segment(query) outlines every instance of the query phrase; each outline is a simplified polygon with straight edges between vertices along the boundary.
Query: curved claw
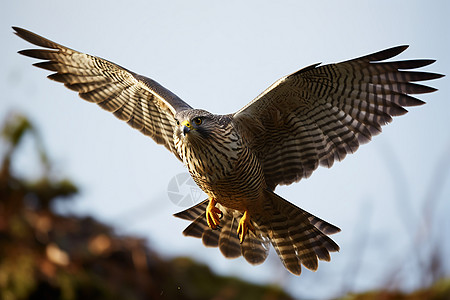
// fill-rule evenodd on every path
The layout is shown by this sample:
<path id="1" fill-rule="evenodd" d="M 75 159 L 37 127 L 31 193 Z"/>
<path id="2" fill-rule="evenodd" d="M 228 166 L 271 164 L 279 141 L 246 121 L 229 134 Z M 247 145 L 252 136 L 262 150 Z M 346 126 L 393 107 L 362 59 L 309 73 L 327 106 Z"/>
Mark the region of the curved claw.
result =
<path id="1" fill-rule="evenodd" d="M 222 212 L 219 208 L 215 207 L 216 203 L 216 201 L 215 200 L 211 198 L 206 210 L 206 217 L 208 226 L 212 229 L 217 229 L 218 225 L 220 224 L 220 220 L 223 216 Z"/>
<path id="2" fill-rule="evenodd" d="M 251 223 L 249 215 L 248 217 L 247 211 L 245 211 L 239 222 L 237 233 L 239 237 L 240 243 L 242 244 L 249 230 L 253 232 L 255 232 L 254 226 Z"/>

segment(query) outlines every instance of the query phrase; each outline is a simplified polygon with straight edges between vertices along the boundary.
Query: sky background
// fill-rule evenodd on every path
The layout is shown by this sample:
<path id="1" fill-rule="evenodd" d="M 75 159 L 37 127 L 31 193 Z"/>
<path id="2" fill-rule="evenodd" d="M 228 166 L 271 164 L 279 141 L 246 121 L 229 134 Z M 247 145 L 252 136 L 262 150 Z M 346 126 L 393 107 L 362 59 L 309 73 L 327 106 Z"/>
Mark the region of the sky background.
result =
<path id="1" fill-rule="evenodd" d="M 248 265 L 243 259 L 229 260 L 223 258 L 218 249 L 205 249 L 200 240 L 183 237 L 181 233 L 188 223 L 171 215 L 185 208 L 169 200 L 168 184 L 175 176 L 186 172 L 185 167 L 164 148 L 94 105 L 82 100 L 73 92 L 45 78 L 48 72 L 31 67 L 35 60 L 18 55 L 17 51 L 31 46 L 14 35 L 11 26 L 23 27 L 71 48 L 107 59 L 138 73 L 154 79 L 194 107 L 217 113 L 229 113 L 237 111 L 280 77 L 317 62 L 329 63 L 342 61 L 401 44 L 409 44 L 410 48 L 400 55 L 399 59 L 432 58 L 438 61 L 424 70 L 450 75 L 450 1 L 440 1 L 209 1 L 3 1 L 0 5 L 0 90 L 0 120 L 14 111 L 26 114 L 39 128 L 46 147 L 56 166 L 55 173 L 70 177 L 82 190 L 77 199 L 59 206 L 61 212 L 92 215 L 115 226 L 119 234 L 136 234 L 148 240 L 149 245 L 168 257 L 190 255 L 222 274 L 235 275 L 259 283 L 276 283 L 288 289 L 293 295 L 319 299 L 336 295 L 344 291 L 373 289 L 387 284 L 407 290 L 424 284 L 423 271 L 418 267 L 417 258 L 426 260 L 428 246 L 439 240 L 444 255 L 449 254 L 450 210 L 450 86 L 448 77 L 428 82 L 439 92 L 419 96 L 427 105 L 411 108 L 407 115 L 397 118 L 369 143 L 330 169 L 320 168 L 308 179 L 287 187 L 277 187 L 277 193 L 306 210 L 340 227 L 343 231 L 332 238 L 341 246 L 341 252 L 332 254 L 332 262 L 321 262 L 316 273 L 304 270 L 300 278 L 286 272 L 273 251 L 265 264 L 256 267 Z M 41 174 L 35 159 L 31 154 L 32 142 L 28 141 L 15 167 L 16 172 L 31 177 Z M 449 262 L 443 268 L 450 274 Z M 180 192 L 189 193 L 186 185 Z"/>

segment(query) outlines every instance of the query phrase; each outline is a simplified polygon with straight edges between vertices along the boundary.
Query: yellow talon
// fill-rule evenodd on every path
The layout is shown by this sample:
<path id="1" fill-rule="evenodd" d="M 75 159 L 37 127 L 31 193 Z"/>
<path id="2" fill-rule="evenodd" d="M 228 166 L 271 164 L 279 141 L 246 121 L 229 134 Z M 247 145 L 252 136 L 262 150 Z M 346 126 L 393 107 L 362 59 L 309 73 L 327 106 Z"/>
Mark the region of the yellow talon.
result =
<path id="1" fill-rule="evenodd" d="M 220 218 L 222 218 L 223 214 L 220 210 L 219 208 L 215 207 L 216 203 L 216 201 L 212 198 L 210 198 L 210 200 L 206 210 L 206 217 L 208 226 L 212 229 L 216 229 L 220 222 Z"/>
<path id="2" fill-rule="evenodd" d="M 254 227 L 251 223 L 250 221 L 250 217 L 248 216 L 247 211 L 245 211 L 239 222 L 237 233 L 239 237 L 240 243 L 242 244 L 249 230 L 255 232 Z"/>

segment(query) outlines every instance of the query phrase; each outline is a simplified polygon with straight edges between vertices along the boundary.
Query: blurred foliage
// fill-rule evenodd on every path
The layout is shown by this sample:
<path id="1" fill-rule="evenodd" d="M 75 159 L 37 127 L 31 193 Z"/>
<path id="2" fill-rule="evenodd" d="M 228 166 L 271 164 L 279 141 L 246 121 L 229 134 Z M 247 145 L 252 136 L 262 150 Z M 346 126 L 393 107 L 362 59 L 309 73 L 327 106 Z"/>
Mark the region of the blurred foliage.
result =
<path id="1" fill-rule="evenodd" d="M 158 299 L 293 299 L 277 286 L 264 286 L 248 283 L 236 278 L 215 275 L 207 266 L 199 264 L 188 258 L 163 259 L 149 248 L 145 240 L 134 237 L 116 235 L 111 227 L 100 223 L 89 217 L 67 216 L 59 215 L 53 211 L 52 204 L 56 201 L 68 200 L 78 192 L 77 187 L 70 180 L 56 176 L 52 173 L 51 162 L 47 155 L 37 131 L 33 125 L 26 117 L 12 113 L 1 128 L 0 156 L 0 299 L 9 300 L 32 299 L 60 299 L 64 300 L 85 299 L 125 299 L 129 300 Z M 409 293 L 386 290 L 373 291 L 359 294 L 349 294 L 340 299 L 346 300 L 405 299 L 450 299 L 450 280 L 442 279 L 430 287 Z M 22 140 L 27 136 L 33 137 L 43 172 L 39 179 L 31 180 L 14 175 L 12 169 L 12 163 Z"/>
<path id="2" fill-rule="evenodd" d="M 186 258 L 178 258 L 166 261 L 153 251 L 149 249 L 145 240 L 133 237 L 115 235 L 112 228 L 88 217 L 62 216 L 55 213 L 52 209 L 52 202 L 68 199 L 77 193 L 77 187 L 68 179 L 57 178 L 52 174 L 51 165 L 38 134 L 34 127 L 26 117 L 12 113 L 7 119 L 1 130 L 2 139 L 0 143 L 1 150 L 0 183 L 0 299 L 8 300 L 25 299 L 61 299 L 65 300 L 82 299 L 268 299 L 293 299 L 276 286 L 263 286 L 247 283 L 235 278 L 218 276 L 212 273 L 209 268 Z M 34 138 L 37 153 L 44 170 L 41 178 L 32 181 L 15 176 L 11 166 L 21 142 L 28 135 Z"/>
<path id="3" fill-rule="evenodd" d="M 397 291 L 387 291 L 389 290 L 374 291 L 358 294 L 350 294 L 345 297 L 341 298 L 341 300 L 428 300 L 450 300 L 450 279 L 441 279 L 434 284 L 430 287 L 425 289 L 421 289 L 410 293 L 405 293 Z"/>

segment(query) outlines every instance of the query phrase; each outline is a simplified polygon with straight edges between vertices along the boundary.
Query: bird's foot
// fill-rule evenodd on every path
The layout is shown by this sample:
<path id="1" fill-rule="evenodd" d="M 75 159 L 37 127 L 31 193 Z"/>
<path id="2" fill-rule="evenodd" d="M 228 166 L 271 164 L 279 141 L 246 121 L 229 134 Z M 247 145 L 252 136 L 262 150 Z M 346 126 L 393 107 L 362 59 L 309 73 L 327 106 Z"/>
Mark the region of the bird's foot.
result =
<path id="1" fill-rule="evenodd" d="M 247 211 L 245 211 L 239 222 L 237 233 L 239 237 L 240 243 L 242 244 L 249 230 L 253 232 L 255 232 L 254 226 L 251 223 L 250 218 L 247 213 Z"/>
<path id="2" fill-rule="evenodd" d="M 220 222 L 220 220 L 223 216 L 223 214 L 219 208 L 215 207 L 216 203 L 216 201 L 212 198 L 210 198 L 210 200 L 206 210 L 206 217 L 208 226 L 212 229 L 216 229 Z"/>

